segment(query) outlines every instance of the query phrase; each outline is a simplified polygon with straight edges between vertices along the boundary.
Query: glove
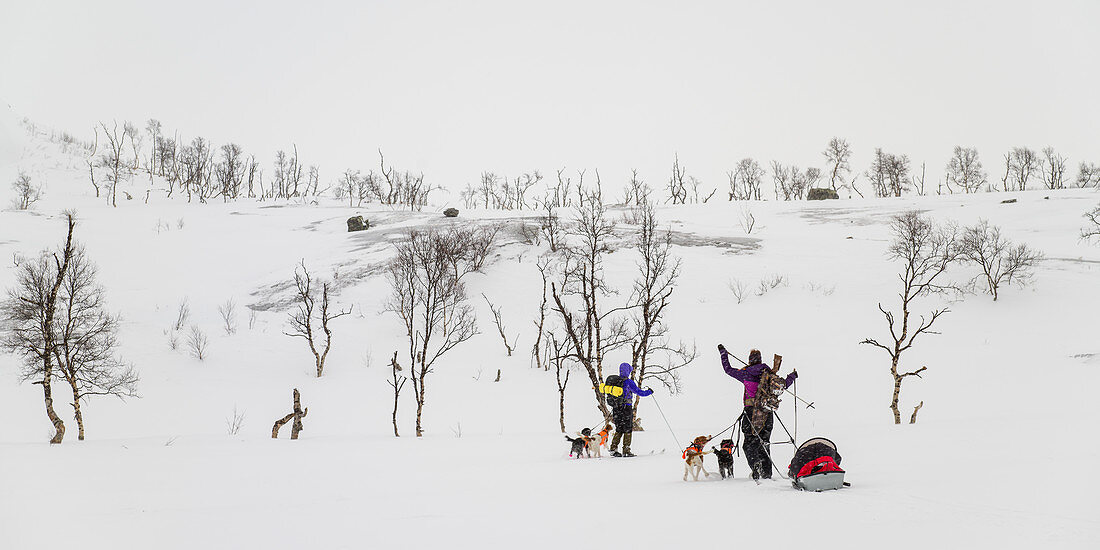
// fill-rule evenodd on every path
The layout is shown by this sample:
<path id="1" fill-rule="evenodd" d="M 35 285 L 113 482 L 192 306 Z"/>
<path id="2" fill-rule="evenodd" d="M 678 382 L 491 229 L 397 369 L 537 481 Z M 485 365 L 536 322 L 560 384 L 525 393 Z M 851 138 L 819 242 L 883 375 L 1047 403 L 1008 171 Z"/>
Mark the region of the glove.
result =
<path id="1" fill-rule="evenodd" d="M 725 348 L 723 344 L 718 344 L 718 350 L 721 352 L 725 351 Z"/>
<path id="2" fill-rule="evenodd" d="M 643 388 L 643 390 L 648 392 L 652 392 L 652 389 L 649 387 L 647 386 Z"/>
<path id="3" fill-rule="evenodd" d="M 797 379 L 798 377 L 798 375 L 797 370 L 792 370 L 792 374 L 794 379 Z"/>

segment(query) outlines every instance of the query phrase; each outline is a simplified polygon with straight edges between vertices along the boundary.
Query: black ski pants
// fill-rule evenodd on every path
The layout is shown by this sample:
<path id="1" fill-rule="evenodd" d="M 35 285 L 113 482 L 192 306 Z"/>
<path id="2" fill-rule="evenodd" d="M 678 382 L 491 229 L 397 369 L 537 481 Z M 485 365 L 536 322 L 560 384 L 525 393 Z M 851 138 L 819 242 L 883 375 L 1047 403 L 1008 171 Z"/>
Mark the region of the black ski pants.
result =
<path id="1" fill-rule="evenodd" d="M 744 437 L 742 447 L 746 459 L 751 470 L 753 479 L 763 478 L 768 479 L 772 477 L 772 464 L 768 456 L 770 449 L 770 438 L 773 426 L 773 413 L 767 411 L 763 427 L 759 430 L 754 430 L 751 421 L 753 413 L 753 407 L 747 406 L 744 410 L 741 422 L 741 430 Z"/>

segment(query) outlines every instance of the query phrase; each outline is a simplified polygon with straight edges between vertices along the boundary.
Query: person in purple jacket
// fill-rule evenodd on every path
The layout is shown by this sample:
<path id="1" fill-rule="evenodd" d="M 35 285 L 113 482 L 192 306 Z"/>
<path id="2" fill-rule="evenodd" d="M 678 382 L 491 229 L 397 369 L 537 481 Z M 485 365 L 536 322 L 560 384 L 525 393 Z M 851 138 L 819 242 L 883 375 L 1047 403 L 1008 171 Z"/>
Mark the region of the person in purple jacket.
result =
<path id="1" fill-rule="evenodd" d="M 643 396 L 652 395 L 653 391 L 648 388 L 640 388 L 630 377 L 633 368 L 631 364 L 624 362 L 619 366 L 619 375 L 610 375 L 600 387 L 600 391 L 604 396 L 606 401 L 612 408 L 612 420 L 615 426 L 615 433 L 610 446 L 611 455 L 615 457 L 631 457 L 635 456 L 630 449 L 632 439 L 633 419 L 633 412 L 632 408 L 634 395 Z M 618 453 L 618 447 L 621 439 L 623 443 L 623 453 Z"/>
<path id="2" fill-rule="evenodd" d="M 748 365 L 740 369 L 734 368 L 730 365 L 728 353 L 723 344 L 718 344 L 723 369 L 726 373 L 744 384 L 743 406 L 744 410 L 741 419 L 741 427 L 744 437 L 743 450 L 754 480 L 761 478 L 770 479 L 772 474 L 772 462 L 769 457 L 771 432 L 773 427 L 773 414 L 763 409 L 756 415 L 764 420 L 754 427 L 751 420 L 756 412 L 756 395 L 763 371 L 771 368 L 761 360 L 761 352 L 756 349 L 750 350 Z M 788 388 L 797 377 L 797 372 L 793 370 L 785 379 L 785 383 Z"/>

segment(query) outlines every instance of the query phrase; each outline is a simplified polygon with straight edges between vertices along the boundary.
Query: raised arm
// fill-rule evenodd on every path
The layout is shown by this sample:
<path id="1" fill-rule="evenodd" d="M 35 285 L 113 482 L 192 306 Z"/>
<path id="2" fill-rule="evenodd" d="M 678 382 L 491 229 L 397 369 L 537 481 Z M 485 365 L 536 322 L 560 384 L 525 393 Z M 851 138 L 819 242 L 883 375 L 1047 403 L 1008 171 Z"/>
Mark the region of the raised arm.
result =
<path id="1" fill-rule="evenodd" d="M 719 345 L 719 350 L 722 366 L 726 374 L 742 382 L 743 382 L 747 379 L 748 375 L 745 371 L 732 367 L 729 362 L 728 351 L 721 345 Z"/>

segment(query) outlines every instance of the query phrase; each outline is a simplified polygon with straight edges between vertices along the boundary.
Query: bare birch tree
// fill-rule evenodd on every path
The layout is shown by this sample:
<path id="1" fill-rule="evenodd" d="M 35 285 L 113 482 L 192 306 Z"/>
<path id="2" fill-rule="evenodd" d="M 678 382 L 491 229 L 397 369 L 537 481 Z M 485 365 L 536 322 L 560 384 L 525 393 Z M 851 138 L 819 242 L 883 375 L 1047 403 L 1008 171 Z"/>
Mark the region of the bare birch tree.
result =
<path id="1" fill-rule="evenodd" d="M 1028 279 L 1033 268 L 1043 259 L 1043 255 L 1024 244 L 1015 245 L 1002 235 L 999 227 L 990 225 L 988 221 L 982 219 L 976 226 L 965 228 L 959 243 L 961 258 L 978 266 L 983 272 L 975 279 L 983 281 L 988 292 L 997 300 L 999 288 L 1014 281 L 1024 282 Z"/>
<path id="2" fill-rule="evenodd" d="M 411 231 L 406 240 L 398 244 L 396 257 L 389 263 L 388 274 L 393 292 L 384 309 L 396 314 L 402 319 L 409 345 L 408 349 L 414 396 L 417 402 L 416 436 L 423 436 L 422 415 L 427 396 L 426 381 L 439 359 L 450 350 L 478 334 L 474 312 L 468 304 L 463 277 L 473 269 L 468 261 L 455 261 L 455 257 L 464 253 L 455 231 L 449 233 L 437 231 Z"/>
<path id="3" fill-rule="evenodd" d="M 827 162 L 826 170 L 829 176 L 829 181 L 833 191 L 838 191 L 838 182 L 842 187 L 845 183 L 845 176 L 851 173 L 851 168 L 849 162 L 852 152 L 849 143 L 845 140 L 838 137 L 833 137 L 822 154 L 826 158 Z"/>
<path id="4" fill-rule="evenodd" d="M 58 251 L 42 253 L 37 260 L 24 261 L 17 269 L 15 286 L 8 291 L 8 297 L 0 306 L 3 334 L 2 344 L 4 349 L 23 357 L 22 381 L 32 380 L 34 384 L 42 386 L 46 412 L 55 432 L 50 441 L 51 445 L 62 443 L 65 433 L 64 421 L 56 414 L 53 404 L 52 383 L 56 375 L 57 337 L 59 330 L 57 315 L 58 298 L 75 249 L 73 235 L 76 224 L 75 215 L 71 212 L 65 212 L 68 229 L 65 243 Z"/>
<path id="5" fill-rule="evenodd" d="M 69 385 L 73 398 L 72 405 L 78 428 L 78 441 L 85 439 L 85 425 L 81 404 L 93 396 L 137 397 L 136 386 L 139 378 L 132 366 L 122 361 L 117 354 L 118 317 L 107 313 L 104 301 L 104 290 L 97 282 L 97 267 L 88 259 L 83 246 L 74 245 L 71 259 L 64 275 L 58 298 L 56 345 L 54 351 L 59 377 Z"/>
<path id="6" fill-rule="evenodd" d="M 692 362 L 696 356 L 694 345 L 690 349 L 682 342 L 675 346 L 669 344 L 669 328 L 664 321 L 665 311 L 669 304 L 681 272 L 681 261 L 671 255 L 671 232 L 658 230 L 655 208 L 650 202 L 642 207 L 642 218 L 636 242 L 640 257 L 637 267 L 638 275 L 634 282 L 631 302 L 634 307 L 634 335 L 631 346 L 633 371 L 632 376 L 640 386 L 653 379 L 658 380 L 673 394 L 680 390 L 679 370 Z M 633 409 L 636 417 L 639 403 L 636 398 Z"/>
<path id="7" fill-rule="evenodd" d="M 603 380 L 603 361 L 606 355 L 628 343 L 631 337 L 622 314 L 629 306 L 608 307 L 602 304 L 603 299 L 614 293 L 604 279 L 603 257 L 612 250 L 610 240 L 613 236 L 614 222 L 607 219 L 604 204 L 595 200 L 588 200 L 578 210 L 574 225 L 569 231 L 576 241 L 567 247 L 559 281 L 551 283 L 551 294 L 563 334 L 561 339 L 567 343 L 566 357 L 582 365 L 589 377 L 598 407 L 605 419 L 611 418 L 598 387 Z"/>
<path id="8" fill-rule="evenodd" d="M 291 330 L 285 334 L 292 337 L 300 337 L 307 341 L 308 346 L 315 359 L 316 377 L 322 376 L 327 356 L 331 348 L 332 331 L 329 325 L 333 320 L 351 313 L 350 309 L 346 311 L 330 311 L 329 289 L 331 284 L 327 281 L 321 282 L 320 303 L 317 303 L 318 295 L 317 290 L 313 286 L 313 279 L 303 261 L 295 271 L 296 300 L 298 304 L 298 310 L 290 314 L 288 322 Z M 316 332 L 318 321 L 324 336 L 323 346 L 319 336 Z"/>
<path id="9" fill-rule="evenodd" d="M 922 296 L 946 290 L 953 287 L 940 284 L 940 279 L 950 264 L 958 258 L 959 252 L 956 236 L 957 232 L 953 226 L 937 227 L 931 219 L 923 217 L 917 212 L 913 211 L 895 216 L 891 226 L 894 238 L 888 252 L 888 258 L 902 261 L 902 270 L 898 276 L 901 286 L 899 316 L 879 303 L 878 308 L 885 318 L 891 339 L 884 345 L 874 338 L 867 338 L 860 342 L 883 349 L 889 354 L 891 361 L 890 372 L 893 378 L 894 386 L 890 407 L 896 424 L 902 423 L 898 405 L 902 381 L 909 376 L 920 377 L 920 373 L 926 370 L 926 366 L 907 372 L 900 372 L 898 368 L 902 354 L 913 346 L 917 337 L 923 334 L 938 334 L 930 329 L 938 318 L 950 310 L 945 307 L 933 310 L 927 318 L 923 314 L 913 328 L 910 324 L 910 317 L 915 300 Z"/>
<path id="10" fill-rule="evenodd" d="M 987 176 L 978 157 L 977 148 L 956 146 L 954 150 L 953 155 L 945 169 L 945 178 L 949 191 L 953 183 L 966 193 L 978 192 L 987 182 Z"/>

